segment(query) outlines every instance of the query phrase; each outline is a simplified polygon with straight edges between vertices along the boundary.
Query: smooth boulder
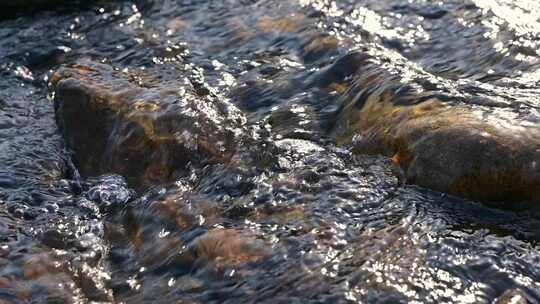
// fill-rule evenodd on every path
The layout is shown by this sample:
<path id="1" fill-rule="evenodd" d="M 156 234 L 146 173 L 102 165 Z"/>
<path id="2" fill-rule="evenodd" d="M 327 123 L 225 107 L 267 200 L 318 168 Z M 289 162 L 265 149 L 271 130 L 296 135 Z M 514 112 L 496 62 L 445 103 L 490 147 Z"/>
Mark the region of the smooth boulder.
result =
<path id="1" fill-rule="evenodd" d="M 173 181 L 177 178 L 189 174 L 190 168 L 214 162 L 228 162 L 235 150 L 235 144 L 239 139 L 244 121 L 240 112 L 233 106 L 216 98 L 198 95 L 194 87 L 187 81 L 173 85 L 156 81 L 141 81 L 141 76 L 134 77 L 129 73 L 116 70 L 108 65 L 87 61 L 62 67 L 52 75 L 51 85 L 55 93 L 55 105 L 57 120 L 69 147 L 73 151 L 75 163 L 81 174 L 85 177 L 111 172 L 125 176 L 131 186 L 138 188 L 146 188 L 152 185 Z"/>
<path id="2" fill-rule="evenodd" d="M 523 117 L 507 109 L 438 98 L 434 93 L 399 75 L 387 72 L 380 64 L 370 61 L 369 56 L 357 56 L 356 71 L 352 77 L 352 84 L 339 100 L 340 107 L 331 132 L 338 143 L 352 145 L 356 153 L 382 154 L 392 158 L 401 167 L 408 182 L 471 199 L 492 202 L 540 202 L 540 128 L 533 117 Z"/>

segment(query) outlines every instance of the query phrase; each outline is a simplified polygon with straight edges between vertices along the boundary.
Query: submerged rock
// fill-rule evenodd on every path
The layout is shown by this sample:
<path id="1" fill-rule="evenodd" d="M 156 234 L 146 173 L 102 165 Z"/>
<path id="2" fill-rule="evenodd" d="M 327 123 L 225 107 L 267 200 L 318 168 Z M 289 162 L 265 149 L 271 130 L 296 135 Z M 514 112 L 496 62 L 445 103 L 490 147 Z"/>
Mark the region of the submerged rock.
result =
<path id="1" fill-rule="evenodd" d="M 170 181 L 189 172 L 189 167 L 211 162 L 223 162 L 229 160 L 235 149 L 234 144 L 240 134 L 243 118 L 232 105 L 206 96 L 199 96 L 189 82 L 173 87 L 162 84 L 142 84 L 140 77 L 117 71 L 107 65 L 91 62 L 82 62 L 77 64 L 60 68 L 53 76 L 52 85 L 55 91 L 55 104 L 58 123 L 63 132 L 69 147 L 73 150 L 76 164 L 83 176 L 94 176 L 108 172 L 120 173 L 135 187 L 144 187 Z"/>
<path id="2" fill-rule="evenodd" d="M 107 175 L 97 178 L 96 182 L 86 193 L 86 197 L 92 201 L 97 203 L 101 211 L 106 211 L 116 207 L 123 207 L 129 200 L 133 198 L 135 194 L 133 190 L 129 189 L 123 178 L 121 176 L 113 175 Z"/>
<path id="3" fill-rule="evenodd" d="M 477 200 L 509 202 L 523 201 L 540 202 L 540 126 L 510 110 L 469 104 L 455 100 L 443 101 L 427 91 L 420 93 L 422 89 L 404 81 L 401 77 L 386 72 L 366 57 L 358 57 L 357 67 L 352 86 L 342 95 L 339 113 L 332 133 L 339 144 L 353 144 L 355 152 L 387 155 L 402 167 L 408 182 Z"/>
<path id="4" fill-rule="evenodd" d="M 250 262 L 258 261 L 269 253 L 263 242 L 250 235 L 230 229 L 218 229 L 216 230 L 211 230 L 196 239 L 192 245 L 192 250 L 197 258 L 212 261 L 218 265 L 239 265 Z"/>
<path id="5" fill-rule="evenodd" d="M 531 301 L 529 301 L 527 295 L 522 291 L 518 289 L 510 289 L 505 292 L 498 298 L 497 299 L 495 303 L 498 304 L 523 304 L 534 303 Z"/>
<path id="6" fill-rule="evenodd" d="M 123 270 L 140 265 L 144 265 L 145 269 L 156 274 L 168 273 L 180 275 L 184 275 L 200 271 L 218 274 L 229 268 L 240 269 L 264 258 L 270 253 L 270 248 L 255 234 L 242 229 L 224 228 L 231 225 L 230 220 L 224 218 L 218 203 L 205 196 L 192 192 L 187 185 L 178 186 L 178 184 L 165 189 L 154 189 L 116 215 L 119 225 L 110 225 L 107 232 L 111 241 L 113 254 L 119 255 L 113 258 Z"/>

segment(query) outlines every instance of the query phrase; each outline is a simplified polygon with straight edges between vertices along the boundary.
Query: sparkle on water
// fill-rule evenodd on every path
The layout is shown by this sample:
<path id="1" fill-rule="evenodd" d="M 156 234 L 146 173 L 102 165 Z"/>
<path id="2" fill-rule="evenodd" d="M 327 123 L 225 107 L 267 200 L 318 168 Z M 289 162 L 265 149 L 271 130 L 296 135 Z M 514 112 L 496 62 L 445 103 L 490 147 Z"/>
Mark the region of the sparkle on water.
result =
<path id="1" fill-rule="evenodd" d="M 374 65 L 422 91 L 426 87 L 473 109 L 473 114 L 510 133 L 539 126 L 540 116 L 540 2 L 533 0 L 397 0 L 197 1 L 167 0 L 159 1 L 122 1 L 66 11 L 54 11 L 0 21 L 0 242 L 0 302 L 139 302 L 254 302 L 493 303 L 540 302 L 540 212 L 531 206 L 505 211 L 410 185 L 403 185 L 394 164 L 380 156 L 353 156 L 346 147 L 336 147 L 326 132 L 338 107 L 335 103 L 350 84 L 348 76 L 322 81 L 337 58 L 356 50 L 371 55 Z M 214 164 L 195 169 L 175 182 L 136 193 L 117 174 L 80 180 L 55 124 L 52 94 L 46 86 L 52 72 L 62 64 L 74 63 L 83 58 L 110 65 L 141 87 L 165 86 L 174 91 L 187 116 L 204 116 L 208 122 L 226 128 L 224 118 L 239 122 L 231 131 L 237 136 L 250 137 L 249 146 L 240 148 L 229 164 Z M 197 145 L 195 135 L 187 131 L 175 134 L 176 140 Z M 189 87 L 196 87 L 201 99 L 189 100 Z M 216 101 L 230 117 L 222 117 L 211 104 Z M 140 103 L 141 109 L 149 110 L 152 104 Z"/>

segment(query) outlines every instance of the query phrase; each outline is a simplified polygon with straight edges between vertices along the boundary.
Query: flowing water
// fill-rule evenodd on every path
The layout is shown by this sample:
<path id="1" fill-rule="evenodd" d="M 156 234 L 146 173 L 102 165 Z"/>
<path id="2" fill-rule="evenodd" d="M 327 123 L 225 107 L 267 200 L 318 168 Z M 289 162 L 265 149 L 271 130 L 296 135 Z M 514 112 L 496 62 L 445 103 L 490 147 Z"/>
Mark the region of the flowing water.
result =
<path id="1" fill-rule="evenodd" d="M 400 81 L 462 106 L 488 113 L 503 123 L 536 125 L 540 120 L 540 3 L 532 0 L 408 0 L 335 0 L 221 0 L 106 1 L 102 3 L 63 11 L 43 11 L 0 20 L 0 303 L 79 303 L 94 302 L 208 303 L 215 302 L 324 303 L 360 302 L 377 303 L 540 303 L 540 209 L 530 204 L 489 204 L 456 197 L 403 182 L 399 168 L 385 155 L 354 154 L 350 146 L 336 144 L 331 131 L 338 125 L 340 103 L 355 90 L 353 63 L 349 59 L 359 52 L 373 59 L 370 73 L 399 76 Z M 204 97 L 226 103 L 243 125 L 239 132 L 250 133 L 250 144 L 242 147 L 233 162 L 189 166 L 174 181 L 142 186 L 132 182 L 132 176 L 84 174 L 57 129 L 50 78 L 56 68 L 86 59 L 112 66 L 142 87 L 161 86 L 178 92 L 191 85 Z M 383 88 L 396 85 L 389 75 L 376 85 Z M 97 135 L 86 143 L 89 148 L 102 142 Z M 220 118 L 209 112 L 207 120 L 220 124 Z"/>

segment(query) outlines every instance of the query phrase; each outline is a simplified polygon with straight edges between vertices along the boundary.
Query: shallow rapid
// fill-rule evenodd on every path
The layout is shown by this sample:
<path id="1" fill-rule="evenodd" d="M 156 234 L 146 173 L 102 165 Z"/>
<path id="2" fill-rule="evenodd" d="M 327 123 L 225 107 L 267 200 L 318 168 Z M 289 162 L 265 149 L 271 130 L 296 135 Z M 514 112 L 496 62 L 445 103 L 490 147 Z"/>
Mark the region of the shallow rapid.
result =
<path id="1" fill-rule="evenodd" d="M 146 1 L 105 1 L 62 9 L 39 10 L 6 16 L 0 23 L 0 303 L 459 303 L 540 303 L 540 167 L 540 40 L 540 4 L 530 0 L 379 1 L 273 0 L 150 0 Z"/>

